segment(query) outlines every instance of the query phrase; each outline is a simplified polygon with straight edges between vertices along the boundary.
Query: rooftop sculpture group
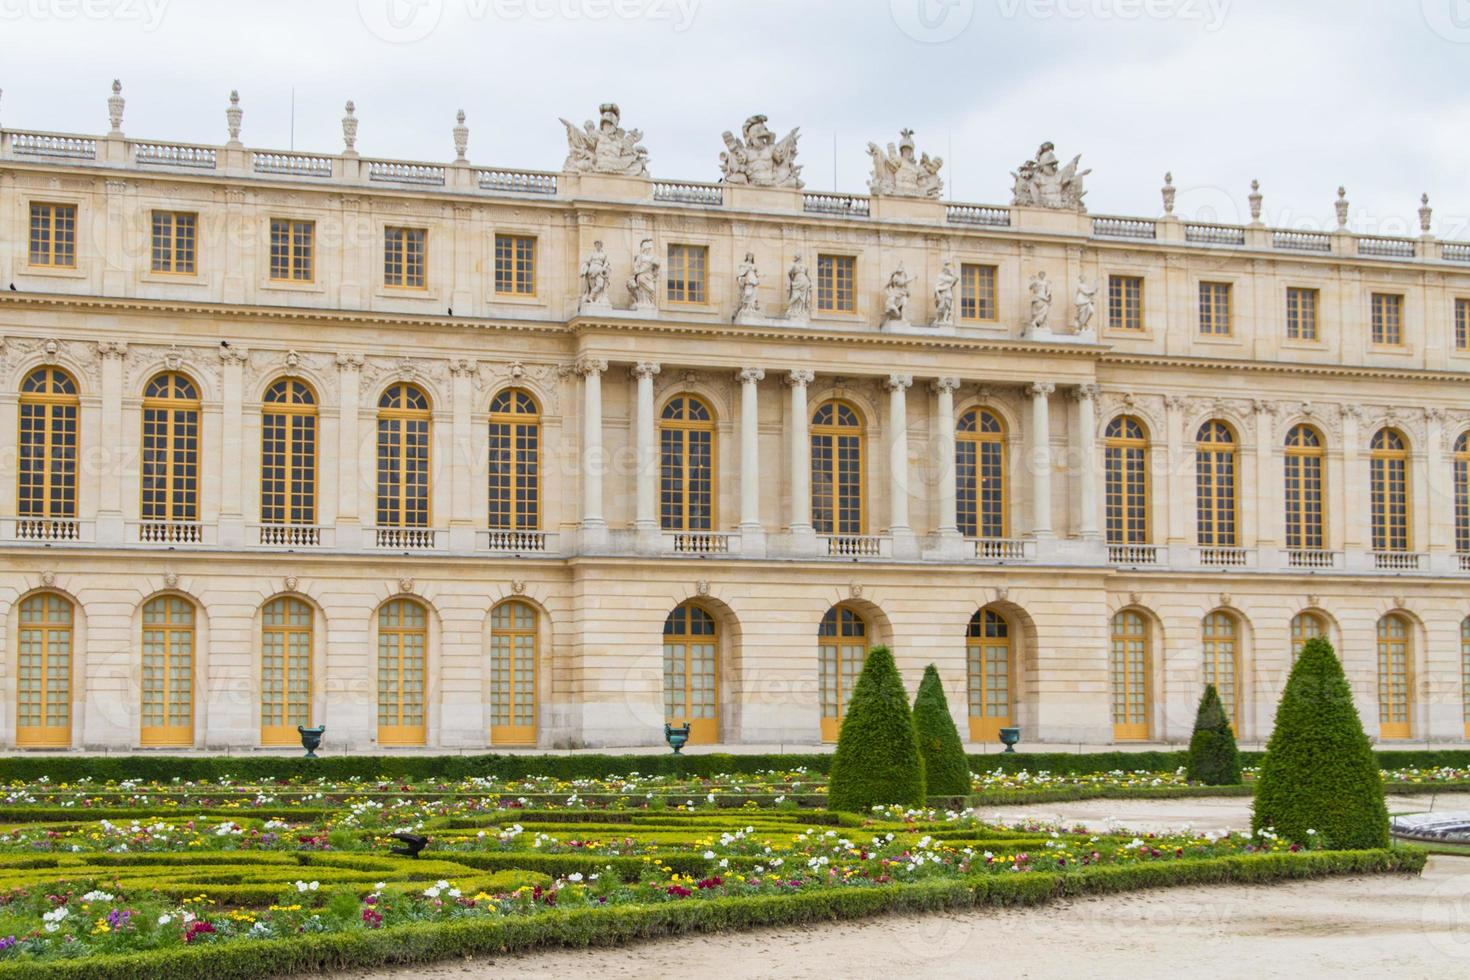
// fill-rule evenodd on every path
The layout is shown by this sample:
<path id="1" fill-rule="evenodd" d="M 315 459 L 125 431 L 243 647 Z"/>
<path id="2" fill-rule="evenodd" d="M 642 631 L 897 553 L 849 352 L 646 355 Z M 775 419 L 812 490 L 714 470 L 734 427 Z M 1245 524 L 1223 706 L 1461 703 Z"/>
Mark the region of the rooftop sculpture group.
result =
<path id="1" fill-rule="evenodd" d="M 1030 206 L 1062 210 L 1085 211 L 1083 179 L 1091 170 L 1077 170 L 1080 154 L 1064 166 L 1060 166 L 1052 142 L 1045 142 L 1039 148 L 1035 157 L 1023 163 L 1017 171 L 1011 172 L 1014 180 L 1012 201 L 1013 205 Z"/>
<path id="2" fill-rule="evenodd" d="M 738 138 L 728 130 L 722 136 L 726 149 L 720 155 L 720 167 L 724 182 L 732 184 L 747 184 L 756 186 L 800 188 L 804 186 L 800 179 L 801 165 L 795 163 L 800 129 L 795 127 L 779 142 L 767 125 L 767 116 L 758 114 L 748 118 L 742 126 L 742 138 Z"/>
<path id="3" fill-rule="evenodd" d="M 903 129 L 900 134 L 901 138 L 896 151 L 893 143 L 889 143 L 885 151 L 872 142 L 868 143 L 868 150 L 873 162 L 873 172 L 869 182 L 872 194 L 907 197 L 940 198 L 944 181 L 937 175 L 943 163 L 942 158 L 924 153 L 917 158 L 912 129 Z"/>

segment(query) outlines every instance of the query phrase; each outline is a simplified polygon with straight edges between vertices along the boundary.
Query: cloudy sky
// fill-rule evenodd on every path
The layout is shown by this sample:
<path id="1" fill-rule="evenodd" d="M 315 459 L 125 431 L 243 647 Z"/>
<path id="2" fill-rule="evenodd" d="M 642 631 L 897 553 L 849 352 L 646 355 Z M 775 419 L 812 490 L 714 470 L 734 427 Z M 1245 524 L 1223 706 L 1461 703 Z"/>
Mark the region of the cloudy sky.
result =
<path id="1" fill-rule="evenodd" d="M 356 100 L 362 154 L 441 162 L 452 158 L 451 128 L 457 108 L 468 112 L 472 162 L 539 169 L 558 168 L 566 148 L 558 115 L 580 123 L 604 100 L 621 104 L 625 124 L 643 129 L 656 177 L 714 180 L 721 133 L 760 111 L 780 130 L 799 125 L 808 188 L 859 191 L 865 186 L 867 141 L 894 141 L 901 126 L 916 129 L 920 148 L 942 155 L 953 199 L 996 204 L 1008 200 L 1009 171 L 1049 139 L 1064 159 L 1082 152 L 1094 213 L 1155 215 L 1163 173 L 1172 170 L 1185 216 L 1243 221 L 1249 181 L 1260 179 L 1270 223 L 1304 228 L 1330 222 L 1336 187 L 1346 185 L 1356 227 L 1366 232 L 1417 233 L 1418 196 L 1428 191 L 1442 237 L 1470 238 L 1470 84 L 1470 0 L 310 0 L 0 0 L 0 127 L 104 133 L 109 82 L 123 79 L 129 136 L 223 143 L 228 92 L 238 88 L 245 110 L 244 141 L 255 147 L 338 150 L 344 100 Z"/>

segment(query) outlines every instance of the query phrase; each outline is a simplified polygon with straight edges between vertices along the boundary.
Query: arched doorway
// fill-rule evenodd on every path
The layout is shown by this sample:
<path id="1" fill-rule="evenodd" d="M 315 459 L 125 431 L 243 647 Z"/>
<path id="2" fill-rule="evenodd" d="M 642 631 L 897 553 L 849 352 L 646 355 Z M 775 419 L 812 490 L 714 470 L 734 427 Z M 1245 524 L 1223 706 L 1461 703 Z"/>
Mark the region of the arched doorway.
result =
<path id="1" fill-rule="evenodd" d="M 666 722 L 675 725 L 690 725 L 690 743 L 708 744 L 719 742 L 719 629 L 717 620 L 709 611 L 694 603 L 684 603 L 673 610 L 666 619 L 663 631 L 664 678 L 663 689 Z"/>

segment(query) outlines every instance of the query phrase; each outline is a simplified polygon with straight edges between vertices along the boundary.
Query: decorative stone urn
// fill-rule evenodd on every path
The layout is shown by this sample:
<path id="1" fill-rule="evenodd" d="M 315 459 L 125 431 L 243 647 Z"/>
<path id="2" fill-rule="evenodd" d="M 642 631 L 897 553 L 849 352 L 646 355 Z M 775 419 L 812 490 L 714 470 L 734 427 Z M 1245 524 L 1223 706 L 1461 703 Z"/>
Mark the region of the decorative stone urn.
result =
<path id="1" fill-rule="evenodd" d="M 1021 731 L 1020 727 L 1004 727 L 999 730 L 999 736 L 1000 740 L 1006 747 L 1004 751 L 1008 753 L 1013 753 L 1015 745 L 1020 741 Z"/>
<path id="2" fill-rule="evenodd" d="M 310 727 L 297 726 L 303 748 L 306 750 L 306 758 L 317 758 L 315 750 L 320 747 L 325 730 L 325 725 Z"/>
<path id="3" fill-rule="evenodd" d="M 681 726 L 675 726 L 666 722 L 664 733 L 666 741 L 670 746 L 675 754 L 680 754 L 683 747 L 688 741 L 690 733 L 690 725 L 687 723 Z"/>

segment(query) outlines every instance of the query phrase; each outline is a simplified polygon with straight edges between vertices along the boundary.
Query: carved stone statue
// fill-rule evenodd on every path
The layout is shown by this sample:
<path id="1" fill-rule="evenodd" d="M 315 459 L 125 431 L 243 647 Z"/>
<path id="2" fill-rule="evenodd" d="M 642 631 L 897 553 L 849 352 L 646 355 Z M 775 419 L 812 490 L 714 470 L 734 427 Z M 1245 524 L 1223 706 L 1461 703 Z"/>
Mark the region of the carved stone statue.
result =
<path id="1" fill-rule="evenodd" d="M 787 136 L 779 141 L 766 125 L 768 117 L 758 114 L 748 118 L 742 126 L 742 140 L 727 130 L 722 136 L 727 149 L 720 154 L 720 165 L 724 182 L 732 184 L 746 184 L 758 186 L 802 188 L 800 177 L 801 166 L 795 163 L 800 128 L 793 128 Z"/>
<path id="2" fill-rule="evenodd" d="M 907 323 L 906 311 L 910 293 L 910 285 L 915 279 L 905 272 L 902 261 L 891 275 L 884 290 L 884 321 L 902 324 Z"/>
<path id="3" fill-rule="evenodd" d="M 1052 286 L 1044 271 L 1040 271 L 1030 280 L 1028 288 L 1031 294 L 1029 329 L 1031 333 L 1048 333 L 1049 329 L 1047 325 L 1052 301 Z"/>
<path id="4" fill-rule="evenodd" d="M 656 308 L 656 301 L 659 271 L 662 266 L 653 252 L 653 240 L 644 238 L 640 244 L 639 250 L 634 256 L 631 273 L 626 284 L 631 297 L 632 305 L 635 310 L 647 310 Z"/>
<path id="5" fill-rule="evenodd" d="M 1080 154 L 1076 156 L 1064 167 L 1059 167 L 1052 142 L 1045 142 L 1038 150 L 1035 158 L 1022 164 L 1018 171 L 1013 172 L 1013 204 L 1085 212 L 1083 179 L 1091 170 L 1077 170 Z"/>
<path id="6" fill-rule="evenodd" d="M 870 191 L 875 195 L 883 195 L 938 199 L 942 193 L 943 181 L 937 174 L 943 163 L 940 157 L 931 158 L 926 152 L 916 159 L 912 129 L 903 129 L 897 151 L 892 143 L 888 144 L 886 152 L 874 143 L 868 143 L 868 151 L 873 161 L 873 172 L 869 182 Z"/>
<path id="7" fill-rule="evenodd" d="M 1079 278 L 1074 297 L 1074 332 L 1078 334 L 1090 333 L 1092 329 L 1091 322 L 1095 312 L 1095 298 L 1098 288 L 1096 283 L 1089 284 L 1085 278 Z"/>
<path id="8" fill-rule="evenodd" d="M 582 263 L 579 272 L 582 284 L 581 304 L 583 307 L 596 306 L 606 307 L 610 305 L 606 296 L 610 280 L 611 266 L 603 247 L 602 240 L 594 241 L 593 249 Z"/>
<path id="9" fill-rule="evenodd" d="M 737 319 L 744 317 L 757 317 L 761 314 L 758 293 L 760 280 L 753 253 L 748 251 L 738 268 L 736 280 L 738 289 L 737 307 L 735 315 Z"/>
<path id="10" fill-rule="evenodd" d="M 955 317 L 954 302 L 955 289 L 959 281 L 959 275 L 955 272 L 952 260 L 946 260 L 936 278 L 934 289 L 935 313 L 934 326 L 953 326 Z"/>
<path id="11" fill-rule="evenodd" d="M 811 309 L 812 281 L 799 253 L 794 256 L 792 264 L 787 274 L 787 299 L 785 315 L 788 320 L 805 320 L 809 318 Z"/>
<path id="12" fill-rule="evenodd" d="M 639 130 L 624 130 L 620 125 L 620 111 L 616 103 L 601 104 L 598 123 L 587 120 L 580 129 L 564 118 L 560 120 L 566 128 L 569 153 L 563 165 L 564 171 L 578 173 L 605 173 L 647 177 L 647 150 L 640 143 L 643 133 Z"/>

